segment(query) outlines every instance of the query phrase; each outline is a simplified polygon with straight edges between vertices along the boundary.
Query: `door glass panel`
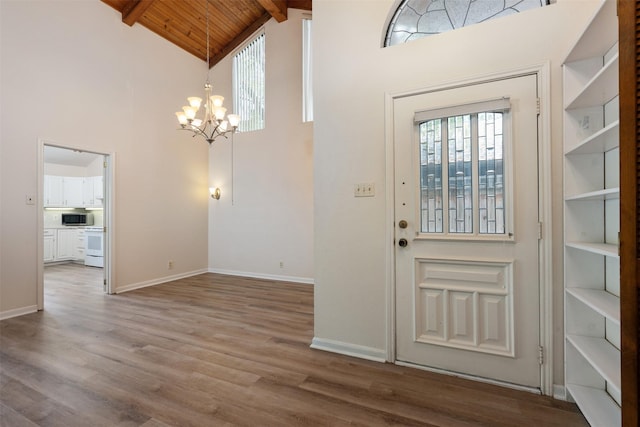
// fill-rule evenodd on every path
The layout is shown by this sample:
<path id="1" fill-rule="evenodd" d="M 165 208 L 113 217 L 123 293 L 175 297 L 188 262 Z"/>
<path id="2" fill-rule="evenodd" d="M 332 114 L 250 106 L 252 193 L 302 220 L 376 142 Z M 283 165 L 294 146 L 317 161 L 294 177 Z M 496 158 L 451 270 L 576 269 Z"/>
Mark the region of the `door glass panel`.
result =
<path id="1" fill-rule="evenodd" d="M 471 233 L 473 229 L 472 179 L 471 171 L 472 167 L 471 138 L 471 115 L 448 117 L 448 147 L 449 159 L 448 175 L 449 205 L 449 233 Z"/>
<path id="2" fill-rule="evenodd" d="M 504 211 L 504 185 L 503 162 L 503 113 L 478 113 L 478 127 L 479 187 L 479 230 L 481 234 L 504 234 L 505 230 Z"/>
<path id="3" fill-rule="evenodd" d="M 463 234 L 478 236 L 483 235 L 506 235 L 506 204 L 504 150 L 505 143 L 504 134 L 506 115 L 500 111 L 485 111 L 472 114 L 465 114 L 427 120 L 419 122 L 420 154 L 420 220 L 422 233 Z"/>
<path id="4" fill-rule="evenodd" d="M 431 233 L 441 233 L 443 228 L 442 165 L 442 132 L 441 119 L 426 121 L 420 125 L 420 149 L 421 157 L 420 161 L 421 199 L 421 228 L 422 232 Z"/>

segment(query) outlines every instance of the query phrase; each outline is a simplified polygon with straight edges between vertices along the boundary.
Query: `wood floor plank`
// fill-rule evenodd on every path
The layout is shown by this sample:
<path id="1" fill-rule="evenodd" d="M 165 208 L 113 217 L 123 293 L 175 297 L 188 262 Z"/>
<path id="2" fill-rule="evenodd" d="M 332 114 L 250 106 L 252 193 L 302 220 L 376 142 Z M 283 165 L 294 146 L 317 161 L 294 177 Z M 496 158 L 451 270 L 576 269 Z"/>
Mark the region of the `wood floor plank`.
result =
<path id="1" fill-rule="evenodd" d="M 364 360 L 310 349 L 313 332 L 313 286 L 268 280 L 204 274 L 117 295 L 105 295 L 102 291 L 102 270 L 78 265 L 58 265 L 45 267 L 45 311 L 0 321 L 0 426 L 133 426 L 156 427 L 179 426 L 508 426 L 587 426 L 586 422 L 573 404 L 533 394 L 414 369 Z"/>

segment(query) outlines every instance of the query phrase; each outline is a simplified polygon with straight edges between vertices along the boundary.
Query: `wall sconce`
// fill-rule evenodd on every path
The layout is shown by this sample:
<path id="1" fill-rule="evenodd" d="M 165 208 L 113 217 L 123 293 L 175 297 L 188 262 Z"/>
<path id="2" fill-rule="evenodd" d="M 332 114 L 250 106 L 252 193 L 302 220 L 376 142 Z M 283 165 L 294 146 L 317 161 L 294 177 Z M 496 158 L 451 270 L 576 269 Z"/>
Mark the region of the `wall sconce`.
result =
<path id="1" fill-rule="evenodd" d="M 221 191 L 220 188 L 210 188 L 209 190 L 213 199 L 219 200 L 221 195 Z"/>

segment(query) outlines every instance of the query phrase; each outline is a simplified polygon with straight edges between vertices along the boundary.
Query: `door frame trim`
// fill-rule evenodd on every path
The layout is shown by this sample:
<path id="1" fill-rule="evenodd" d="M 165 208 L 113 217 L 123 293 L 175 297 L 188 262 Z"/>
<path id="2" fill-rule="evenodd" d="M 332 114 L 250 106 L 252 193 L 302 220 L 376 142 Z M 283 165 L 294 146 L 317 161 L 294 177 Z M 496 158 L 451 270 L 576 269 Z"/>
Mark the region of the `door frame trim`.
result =
<path id="1" fill-rule="evenodd" d="M 103 239 L 104 249 L 104 277 L 106 281 L 106 294 L 114 294 L 115 277 L 113 273 L 115 269 L 115 237 L 113 232 L 115 223 L 114 219 L 115 205 L 115 152 L 107 153 L 86 148 L 61 144 L 49 139 L 38 138 L 37 171 L 37 196 L 36 208 L 40 213 L 37 217 L 37 282 L 36 286 L 37 310 L 44 310 L 44 243 L 43 239 L 44 227 L 44 219 L 42 213 L 44 209 L 44 145 L 67 149 L 94 153 L 105 156 L 106 167 L 103 174 L 105 188 L 104 201 L 104 225 L 107 229 Z"/>
<path id="2" fill-rule="evenodd" d="M 401 98 L 486 83 L 529 75 L 536 75 L 540 104 L 538 126 L 538 218 L 542 225 L 542 238 L 538 241 L 540 309 L 539 318 L 540 344 L 544 350 L 543 362 L 540 368 L 541 393 L 549 396 L 553 396 L 553 320 L 552 221 L 551 138 L 551 111 L 550 62 L 546 61 L 539 64 L 486 75 L 471 77 L 467 79 L 447 82 L 432 86 L 401 92 L 385 93 L 385 144 L 386 192 L 385 196 L 387 225 L 385 236 L 387 252 L 385 259 L 387 297 L 386 318 L 387 332 L 386 336 L 387 362 L 396 363 L 395 268 L 395 211 L 394 101 Z"/>

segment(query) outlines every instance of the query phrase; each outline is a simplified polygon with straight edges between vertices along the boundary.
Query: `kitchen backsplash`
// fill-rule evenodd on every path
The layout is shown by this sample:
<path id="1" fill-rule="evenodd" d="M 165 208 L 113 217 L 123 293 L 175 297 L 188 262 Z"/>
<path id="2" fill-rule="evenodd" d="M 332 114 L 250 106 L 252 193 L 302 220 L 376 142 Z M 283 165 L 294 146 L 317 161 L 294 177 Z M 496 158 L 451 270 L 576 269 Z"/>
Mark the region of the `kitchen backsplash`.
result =
<path id="1" fill-rule="evenodd" d="M 94 222 L 93 226 L 103 226 L 103 210 L 92 210 L 78 209 L 56 210 L 50 210 L 44 209 L 44 228 L 51 228 L 62 227 L 61 220 L 61 213 L 93 213 Z"/>

